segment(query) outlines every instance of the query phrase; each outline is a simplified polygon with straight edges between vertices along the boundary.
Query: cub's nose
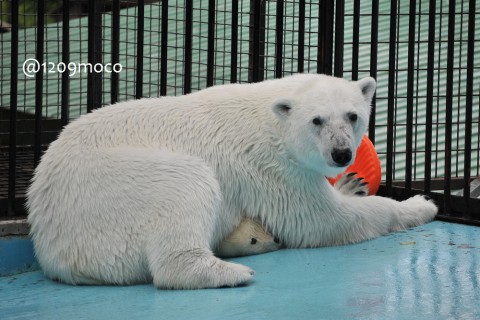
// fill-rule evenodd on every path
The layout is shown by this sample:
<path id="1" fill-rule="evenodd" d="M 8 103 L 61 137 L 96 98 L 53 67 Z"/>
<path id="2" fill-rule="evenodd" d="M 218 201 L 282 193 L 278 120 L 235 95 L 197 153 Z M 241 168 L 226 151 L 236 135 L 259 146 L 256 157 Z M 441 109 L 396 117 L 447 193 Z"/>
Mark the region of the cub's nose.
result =
<path id="1" fill-rule="evenodd" d="M 334 149 L 332 153 L 331 154 L 332 158 L 337 165 L 342 167 L 344 166 L 351 161 L 352 157 L 352 151 L 349 149 Z"/>

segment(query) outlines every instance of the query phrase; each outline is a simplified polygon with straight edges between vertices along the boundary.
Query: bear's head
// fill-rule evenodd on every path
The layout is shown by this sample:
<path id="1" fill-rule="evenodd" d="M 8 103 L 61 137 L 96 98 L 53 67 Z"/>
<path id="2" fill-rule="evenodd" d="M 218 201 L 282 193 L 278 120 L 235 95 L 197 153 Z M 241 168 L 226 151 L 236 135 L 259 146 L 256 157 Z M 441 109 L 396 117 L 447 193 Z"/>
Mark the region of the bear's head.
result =
<path id="1" fill-rule="evenodd" d="M 369 77 L 353 82 L 342 79 L 320 75 L 303 75 L 306 77 L 298 78 L 297 88 L 287 96 L 277 99 L 272 106 L 272 110 L 279 120 L 281 138 L 288 153 L 301 165 L 329 177 L 333 177 L 344 171 L 348 166 L 354 162 L 356 151 L 367 128 L 370 115 L 371 103 L 376 87 L 375 79 Z"/>

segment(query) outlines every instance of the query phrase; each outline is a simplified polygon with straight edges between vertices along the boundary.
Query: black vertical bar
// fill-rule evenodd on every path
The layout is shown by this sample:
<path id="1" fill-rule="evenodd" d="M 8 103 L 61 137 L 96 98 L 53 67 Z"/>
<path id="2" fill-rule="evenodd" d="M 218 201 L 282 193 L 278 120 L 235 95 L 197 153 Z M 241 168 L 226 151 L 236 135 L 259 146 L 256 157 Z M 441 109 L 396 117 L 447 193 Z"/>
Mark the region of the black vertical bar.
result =
<path id="1" fill-rule="evenodd" d="M 102 63 L 102 50 L 101 46 L 102 42 L 102 30 L 101 9 L 102 1 L 89 0 L 88 5 L 88 62 L 90 63 L 91 67 L 88 74 L 87 87 L 87 99 L 88 103 L 87 108 L 87 112 L 90 112 L 95 109 L 101 107 L 102 103 L 102 74 L 94 71 L 95 65 Z"/>
<path id="2" fill-rule="evenodd" d="M 215 0 L 209 0 L 208 13 L 208 33 L 207 56 L 207 87 L 213 86 L 214 82 L 214 78 L 215 66 L 214 67 L 215 51 L 215 5 L 216 5 Z"/>
<path id="3" fill-rule="evenodd" d="M 438 75 L 435 82 L 436 87 L 435 91 L 437 100 L 435 104 L 436 115 L 435 116 L 435 124 L 436 124 L 434 141 L 432 141 L 432 148 L 434 148 L 434 154 L 435 158 L 432 162 L 434 163 L 438 161 L 440 156 L 441 158 L 440 151 L 443 147 L 440 144 L 441 135 L 445 135 L 441 131 L 441 125 L 442 123 L 440 119 L 442 118 L 441 111 L 441 103 L 440 98 L 444 93 L 444 88 L 441 83 L 442 77 Z M 442 56 L 443 46 L 445 42 L 440 40 L 444 37 L 443 31 L 444 19 L 444 11 L 443 7 L 444 1 L 442 0 L 440 1 L 439 10 L 438 21 L 439 21 L 437 29 L 438 34 L 437 59 L 436 63 L 437 70 L 441 71 L 443 76 L 445 73 L 445 69 L 443 66 L 442 61 L 446 59 Z M 435 167 L 432 173 L 435 177 L 439 176 L 440 166 L 435 165 Z"/>
<path id="4" fill-rule="evenodd" d="M 425 176 L 424 193 L 431 193 L 431 165 L 432 157 L 431 153 L 432 149 L 432 142 L 433 102 L 434 80 L 435 49 L 436 17 L 436 0 L 430 0 L 429 7 L 428 55 L 427 68 L 427 87 L 426 92 L 427 96 L 426 105 L 426 122 L 425 145 Z"/>
<path id="5" fill-rule="evenodd" d="M 160 70 L 161 68 L 160 81 L 160 95 L 164 97 L 167 93 L 167 63 L 168 41 L 168 0 L 162 0 L 162 4 L 161 17 L 162 21 L 161 48 L 161 65 Z"/>
<path id="6" fill-rule="evenodd" d="M 343 66 L 344 44 L 344 0 L 336 0 L 335 28 L 335 48 L 334 71 L 334 75 L 337 77 L 343 77 Z"/>
<path id="7" fill-rule="evenodd" d="M 414 86 L 415 76 L 414 72 L 415 60 L 415 35 L 416 27 L 415 29 L 416 13 L 416 0 L 410 0 L 409 17 L 408 55 L 407 70 L 407 107 L 406 111 L 407 115 L 406 138 L 406 154 L 405 177 L 405 195 L 410 197 L 412 189 L 412 174 L 413 166 L 412 168 L 413 150 L 413 115 L 414 93 Z"/>
<path id="8" fill-rule="evenodd" d="M 321 0 L 319 7 L 319 16 L 318 39 L 318 56 L 317 73 L 320 73 L 330 75 L 332 74 L 333 48 L 332 44 L 333 34 L 334 9 L 333 5 L 333 1 L 329 0 Z"/>
<path id="9" fill-rule="evenodd" d="M 370 65 L 370 76 L 376 79 L 377 77 L 378 50 L 378 26 L 379 4 L 379 0 L 373 0 L 372 3 L 371 31 L 371 42 Z M 369 124 L 369 137 L 373 144 L 375 144 L 376 107 L 376 101 L 375 96 L 372 101 L 372 106 Z"/>
<path id="10" fill-rule="evenodd" d="M 250 31 L 251 29 L 250 38 L 251 39 L 250 46 L 250 71 L 249 82 L 258 82 L 263 80 L 264 76 L 263 74 L 264 70 L 264 41 L 265 19 L 265 7 L 266 3 L 262 0 L 251 0 Z"/>
<path id="11" fill-rule="evenodd" d="M 40 160 L 41 154 L 42 120 L 43 98 L 43 79 L 44 73 L 42 71 L 35 73 L 35 115 L 34 138 L 34 166 L 36 167 Z M 37 35 L 36 42 L 36 59 L 40 65 L 43 65 L 44 59 L 44 36 L 45 6 L 44 0 L 38 0 L 37 5 L 37 22 L 36 31 Z"/>
<path id="12" fill-rule="evenodd" d="M 120 0 L 113 0 L 112 15 L 112 43 L 111 60 L 112 66 L 116 65 L 119 61 L 120 44 Z M 115 72 L 111 72 L 111 104 L 118 102 L 119 94 L 119 73 Z"/>
<path id="13" fill-rule="evenodd" d="M 136 99 L 139 99 L 143 97 L 143 83 L 144 49 L 144 0 L 138 0 L 137 8 L 138 12 L 137 19 L 137 32 L 136 67 Z"/>
<path id="14" fill-rule="evenodd" d="M 299 15 L 298 36 L 298 57 L 297 55 L 298 64 L 297 71 L 300 73 L 304 72 L 304 55 L 305 33 L 305 0 L 300 0 L 299 3 Z"/>
<path id="15" fill-rule="evenodd" d="M 277 1 L 276 12 L 276 35 L 275 66 L 275 78 L 281 78 L 283 74 L 283 31 L 284 9 L 284 0 L 279 0 L 281 1 Z"/>
<path id="16" fill-rule="evenodd" d="M 475 18 L 476 0 L 470 0 L 469 3 L 468 28 L 468 37 L 467 60 L 467 69 L 466 92 L 466 104 L 465 127 L 465 135 L 464 180 L 464 201 L 469 214 L 472 212 L 470 197 L 471 158 L 472 130 L 473 91 L 473 84 L 474 76 L 473 72 L 474 68 L 475 38 Z"/>
<path id="17" fill-rule="evenodd" d="M 70 61 L 70 30 L 69 23 L 70 19 L 69 12 L 69 1 L 64 1 L 62 9 L 62 20 L 63 24 L 62 31 L 62 62 L 68 65 Z M 61 78 L 61 115 L 61 125 L 64 126 L 68 124 L 69 120 L 69 104 L 70 82 L 70 77 L 68 72 L 63 72 Z"/>
<path id="18" fill-rule="evenodd" d="M 193 1 L 187 0 L 185 10 L 185 25 L 184 54 L 185 58 L 184 59 L 184 94 L 187 94 L 191 92 L 192 78 L 192 60 L 193 22 Z"/>
<path id="19" fill-rule="evenodd" d="M 237 82 L 237 65 L 238 57 L 237 59 L 238 49 L 238 0 L 234 0 L 232 3 L 232 15 L 231 46 L 231 74 L 230 79 L 231 83 Z"/>
<path id="20" fill-rule="evenodd" d="M 359 36 L 360 14 L 360 2 L 359 0 L 355 0 L 354 2 L 353 21 L 353 33 L 352 38 L 353 42 L 352 47 L 352 80 L 358 80 L 358 70 L 359 48 Z"/>
<path id="21" fill-rule="evenodd" d="M 453 102 L 453 71 L 455 47 L 454 41 L 455 39 L 455 0 L 450 0 L 449 3 L 448 30 L 447 62 L 447 69 L 446 74 L 447 78 L 446 89 L 446 100 L 445 147 L 445 168 L 444 175 L 445 179 L 444 192 L 444 206 L 446 214 L 450 213 L 451 203 L 451 160 L 452 152 L 451 154 L 452 140 L 452 124 Z"/>
<path id="22" fill-rule="evenodd" d="M 259 50 L 260 40 L 259 34 L 260 30 L 260 13 L 261 1 L 253 0 L 253 3 L 251 2 L 252 13 L 253 17 L 250 24 L 252 35 L 253 41 L 251 47 L 251 71 L 250 82 L 258 82 L 258 74 L 259 58 L 260 54 Z"/>
<path id="23" fill-rule="evenodd" d="M 18 82 L 18 36 L 19 26 L 18 22 L 19 18 L 19 6 L 18 1 L 11 1 L 11 64 L 10 71 L 11 78 L 10 85 L 10 95 L 9 140 L 9 163 L 8 186 L 7 215 L 11 216 L 15 215 L 16 179 L 16 165 L 17 161 L 16 156 L 16 149 L 17 141 L 16 137 L 17 133 L 17 104 Z"/>
<path id="24" fill-rule="evenodd" d="M 458 142 L 460 141 L 460 110 L 463 105 L 459 98 L 463 92 L 460 85 L 457 88 L 456 102 L 457 108 L 455 108 L 456 118 L 455 124 L 456 130 L 456 134 L 452 136 L 452 141 L 456 141 L 457 146 L 451 149 L 455 150 L 454 163 L 453 176 L 460 176 L 459 163 L 459 158 L 461 150 L 458 146 Z M 460 6 L 460 14 L 458 15 L 459 21 L 455 22 L 459 27 L 459 36 L 456 42 L 463 44 L 465 35 L 464 28 L 464 14 L 465 0 L 462 0 Z M 462 82 L 462 72 L 461 67 L 465 59 L 461 59 L 458 63 L 458 68 L 454 68 L 458 71 L 457 82 L 460 83 Z M 458 57 L 463 57 L 465 55 L 462 44 L 455 50 Z M 453 106 L 452 109 L 453 112 Z"/>
<path id="25" fill-rule="evenodd" d="M 390 197 L 392 193 L 393 175 L 394 139 L 394 124 L 395 102 L 395 73 L 394 71 L 396 67 L 396 49 L 397 5 L 397 0 L 391 0 L 390 21 L 389 53 L 389 66 L 388 89 L 388 100 L 387 123 L 387 144 L 386 179 L 386 195 Z"/>

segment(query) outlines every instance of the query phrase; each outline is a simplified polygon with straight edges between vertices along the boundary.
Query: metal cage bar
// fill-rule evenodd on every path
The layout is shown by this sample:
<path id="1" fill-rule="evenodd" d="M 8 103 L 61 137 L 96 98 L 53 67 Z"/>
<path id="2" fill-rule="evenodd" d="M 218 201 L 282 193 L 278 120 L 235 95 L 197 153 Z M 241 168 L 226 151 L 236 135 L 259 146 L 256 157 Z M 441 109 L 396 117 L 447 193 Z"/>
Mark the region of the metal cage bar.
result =
<path id="1" fill-rule="evenodd" d="M 463 196 L 465 201 L 465 205 L 468 215 L 472 214 L 472 209 L 470 196 L 471 190 L 470 186 L 471 170 L 472 135 L 472 123 L 473 119 L 472 115 L 473 105 L 473 84 L 474 76 L 475 30 L 475 18 L 476 0 L 470 0 L 469 3 L 468 26 L 468 37 L 467 60 L 466 98 L 465 130 L 465 149 L 464 182 L 464 189 Z"/>
<path id="2" fill-rule="evenodd" d="M 16 177 L 17 155 L 17 127 L 18 87 L 18 75 L 17 68 L 19 60 L 18 58 L 19 24 L 19 5 L 18 1 L 13 1 L 11 5 L 11 29 L 12 34 L 11 39 L 11 65 L 10 70 L 11 74 L 10 91 L 9 137 L 8 180 L 7 216 L 14 216 L 16 213 Z"/>
<path id="3" fill-rule="evenodd" d="M 144 4 L 144 0 L 138 0 L 137 34 L 136 43 L 137 41 L 136 50 L 136 79 L 135 83 L 136 85 L 135 96 L 137 100 L 143 97 L 143 86 L 144 52 L 144 24 L 145 16 L 144 9 L 145 11 Z"/>
<path id="4" fill-rule="evenodd" d="M 62 34 L 62 60 L 67 66 L 70 61 L 70 1 L 65 1 L 62 8 L 62 21 L 63 25 Z M 68 124 L 69 120 L 70 120 L 69 109 L 70 78 L 68 73 L 64 72 L 66 73 L 62 73 L 61 92 L 61 123 L 62 127 Z"/>
<path id="5" fill-rule="evenodd" d="M 39 163 L 41 155 L 42 133 L 42 120 L 43 98 L 43 88 L 44 72 L 37 72 L 35 75 L 35 110 L 34 141 L 34 167 Z M 38 0 L 37 5 L 37 23 L 36 27 L 37 31 L 36 46 L 36 60 L 41 66 L 44 62 L 44 43 L 45 39 L 44 36 L 45 28 L 44 30 L 45 20 L 45 5 L 44 0 Z"/>
<path id="6" fill-rule="evenodd" d="M 102 62 L 102 30 L 101 7 L 101 2 L 93 0 L 89 0 L 88 5 L 89 5 L 88 26 L 88 61 L 92 68 L 97 64 Z M 101 73 L 89 71 L 88 75 L 87 94 L 87 111 L 89 112 L 102 106 L 102 77 Z"/>
<path id="7" fill-rule="evenodd" d="M 433 125 L 432 121 L 433 115 L 433 102 L 434 80 L 435 47 L 436 17 L 436 0 L 430 0 L 429 5 L 428 43 L 427 81 L 426 96 L 426 119 L 425 142 L 425 150 L 432 150 L 432 131 Z M 431 152 L 425 152 L 425 179 L 424 192 L 430 195 L 431 189 L 431 171 L 432 163 L 431 165 L 432 157 Z"/>
<path id="8" fill-rule="evenodd" d="M 332 1 L 320 1 L 319 12 L 318 37 L 318 42 L 317 73 L 332 75 L 333 50 L 333 45 L 332 43 L 334 30 L 333 25 L 334 21 L 334 6 Z"/>
<path id="9" fill-rule="evenodd" d="M 444 172 L 445 180 L 444 189 L 444 207 L 446 211 L 450 211 L 451 205 L 451 192 L 452 188 L 451 184 L 452 172 L 451 174 L 452 144 L 452 134 L 453 100 L 453 89 L 454 81 L 453 76 L 454 60 L 455 22 L 455 18 L 454 14 L 455 10 L 455 0 L 449 0 L 448 32 L 447 61 L 447 68 L 446 72 L 447 76 L 446 91 L 446 108 L 445 112 L 446 116 L 445 123 L 445 168 Z"/>
<path id="10" fill-rule="evenodd" d="M 284 34 L 283 30 L 284 12 L 284 1 L 277 1 L 276 10 L 276 17 L 275 40 L 275 78 L 281 78 L 283 75 L 283 42 Z"/>
<path id="11" fill-rule="evenodd" d="M 391 71 L 395 70 L 396 64 L 396 53 L 397 21 L 397 0 L 391 0 L 390 19 L 390 26 L 389 49 L 389 70 L 390 70 L 388 78 L 388 102 L 387 125 L 387 148 L 386 171 L 386 195 L 389 196 L 392 194 L 393 178 L 393 172 L 394 138 L 394 123 L 395 101 L 395 73 Z"/>
<path id="12" fill-rule="evenodd" d="M 352 45 L 352 80 L 358 80 L 358 75 L 359 43 L 359 39 L 360 17 L 360 1 L 356 0 L 354 1 L 353 18 L 353 26 L 352 35 L 353 33 L 352 40 L 353 44 Z"/>
<path id="13" fill-rule="evenodd" d="M 237 59 L 238 53 L 238 16 L 239 12 L 238 5 L 238 0 L 232 0 L 232 11 L 231 15 L 232 19 L 231 36 L 231 52 L 230 56 L 231 60 L 230 73 L 231 71 L 230 80 L 231 83 L 236 83 L 237 81 L 238 57 Z"/>
<path id="14" fill-rule="evenodd" d="M 299 8 L 298 31 L 298 41 L 297 62 L 298 60 L 297 66 L 297 70 L 300 74 L 304 72 L 304 57 L 305 35 L 305 0 L 300 0 L 299 3 Z"/>
<path id="15" fill-rule="evenodd" d="M 215 59 L 215 10 L 216 0 L 209 0 L 208 7 L 208 38 L 207 43 L 208 41 L 207 47 L 208 45 L 207 54 L 207 75 L 206 86 L 209 87 L 214 85 L 214 73 L 215 69 L 214 65 Z"/>
<path id="16" fill-rule="evenodd" d="M 160 95 L 164 97 L 167 93 L 167 75 L 168 41 L 168 31 L 169 33 L 168 26 L 169 26 L 168 19 L 169 10 L 168 5 L 168 0 L 162 0 L 161 15 L 161 26 L 162 30 L 161 39 L 161 47 L 160 56 L 161 60 L 160 65 Z"/>
<path id="17" fill-rule="evenodd" d="M 192 54 L 193 46 L 192 42 L 193 36 L 193 1 L 186 1 L 185 14 L 185 26 L 184 49 L 184 76 L 183 93 L 186 94 L 190 93 L 192 89 Z"/>
<path id="18" fill-rule="evenodd" d="M 377 79 L 378 50 L 378 27 L 379 5 L 379 0 L 372 0 L 371 30 L 370 28 L 371 35 L 370 54 L 370 76 Z M 374 97 L 372 102 L 372 106 L 370 118 L 369 123 L 368 135 L 373 144 L 375 144 L 375 133 L 376 117 L 375 119 L 376 111 L 376 98 Z M 361 1 L 356 1 L 359 3 Z"/>
<path id="19" fill-rule="evenodd" d="M 412 173 L 413 165 L 412 167 L 413 155 L 413 120 L 414 90 L 414 80 L 415 45 L 416 23 L 416 0 L 410 0 L 409 21 L 408 44 L 408 64 L 407 87 L 407 113 L 406 136 L 406 154 L 405 177 L 405 188 L 406 196 L 411 195 L 412 189 Z"/>
<path id="20" fill-rule="evenodd" d="M 343 77 L 343 72 L 344 40 L 344 4 L 345 6 L 344 0 L 336 0 L 335 17 L 335 48 L 334 71 L 334 76 L 339 77 Z"/>
<path id="21" fill-rule="evenodd" d="M 112 65 L 119 63 L 120 47 L 120 0 L 113 0 L 112 13 L 112 40 L 111 57 Z M 110 101 L 111 105 L 119 101 L 119 74 L 113 71 L 111 75 Z"/>
<path id="22" fill-rule="evenodd" d="M 264 45 L 265 15 L 265 1 L 250 0 L 250 5 L 251 11 L 250 16 L 250 32 L 251 36 L 250 49 L 250 59 L 249 66 L 250 71 L 249 80 L 251 82 L 258 82 L 264 80 Z"/>

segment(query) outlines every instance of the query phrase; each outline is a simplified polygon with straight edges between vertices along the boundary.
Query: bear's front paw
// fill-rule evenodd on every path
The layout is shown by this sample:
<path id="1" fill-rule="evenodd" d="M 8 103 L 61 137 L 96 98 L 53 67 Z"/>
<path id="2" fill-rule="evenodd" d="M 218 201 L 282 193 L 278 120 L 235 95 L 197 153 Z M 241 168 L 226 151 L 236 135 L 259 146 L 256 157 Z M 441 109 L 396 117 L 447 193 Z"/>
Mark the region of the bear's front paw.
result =
<path id="1" fill-rule="evenodd" d="M 402 202 L 407 208 L 408 212 L 407 216 L 410 221 L 408 221 L 409 226 L 414 226 L 422 224 L 433 220 L 438 212 L 438 208 L 437 207 L 430 197 L 423 195 L 417 195 Z"/>
<path id="2" fill-rule="evenodd" d="M 339 180 L 335 182 L 334 187 L 344 195 L 355 196 L 367 196 L 369 192 L 369 187 L 367 182 L 362 178 L 357 177 L 357 172 L 351 172 L 343 175 Z"/>

